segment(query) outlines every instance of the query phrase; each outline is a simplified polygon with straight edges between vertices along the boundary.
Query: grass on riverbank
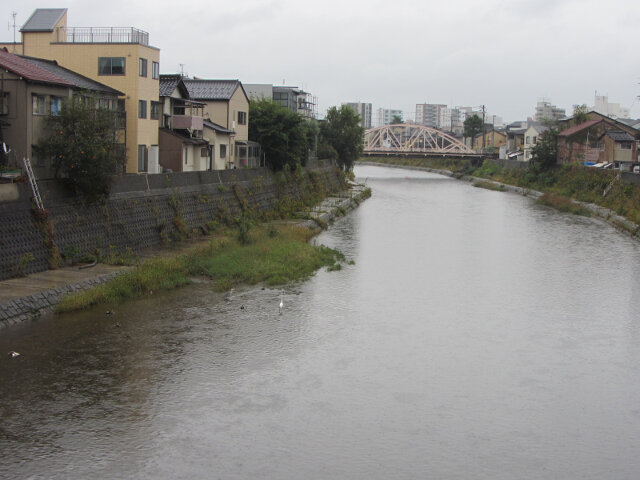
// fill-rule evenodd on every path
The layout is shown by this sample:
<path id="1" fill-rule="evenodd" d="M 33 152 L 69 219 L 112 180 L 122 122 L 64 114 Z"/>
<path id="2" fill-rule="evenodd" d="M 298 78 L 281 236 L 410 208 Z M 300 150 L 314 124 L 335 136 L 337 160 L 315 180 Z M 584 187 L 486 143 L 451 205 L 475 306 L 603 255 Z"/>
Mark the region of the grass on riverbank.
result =
<path id="1" fill-rule="evenodd" d="M 100 304 L 113 304 L 189 284 L 194 277 L 204 277 L 212 280 L 215 290 L 224 291 L 237 284 L 253 284 L 280 285 L 309 277 L 317 270 L 325 266 L 336 270 L 345 259 L 339 251 L 323 246 L 315 246 L 308 243 L 313 234 L 311 230 L 297 226 L 283 225 L 278 227 L 268 226 L 257 226 L 251 229 L 247 238 L 239 239 L 238 232 L 227 231 L 216 234 L 209 242 L 177 257 L 156 258 L 145 261 L 133 270 L 92 289 L 67 296 L 56 306 L 56 311 L 65 312 L 77 310 Z"/>
<path id="2" fill-rule="evenodd" d="M 505 186 L 501 184 L 497 184 L 492 182 L 486 181 L 478 181 L 473 183 L 473 186 L 479 188 L 495 191 L 505 192 L 506 190 Z"/>
<path id="3" fill-rule="evenodd" d="M 609 209 L 635 223 L 640 225 L 640 184 L 633 185 L 624 183 L 617 177 L 617 172 L 612 170 L 600 170 L 576 164 L 563 165 L 550 170 L 537 172 L 532 169 L 508 169 L 487 161 L 477 167 L 469 159 L 435 159 L 409 158 L 375 158 L 370 160 L 396 165 L 417 166 L 449 170 L 455 174 L 479 177 L 511 185 L 552 194 L 556 197 L 564 197 L 598 205 Z M 558 201 L 553 201 L 551 207 Z"/>
<path id="4" fill-rule="evenodd" d="M 550 193 L 545 193 L 537 199 L 536 203 L 554 208 L 560 211 L 588 217 L 591 216 L 591 212 L 583 206 L 573 201 L 569 198 Z"/>

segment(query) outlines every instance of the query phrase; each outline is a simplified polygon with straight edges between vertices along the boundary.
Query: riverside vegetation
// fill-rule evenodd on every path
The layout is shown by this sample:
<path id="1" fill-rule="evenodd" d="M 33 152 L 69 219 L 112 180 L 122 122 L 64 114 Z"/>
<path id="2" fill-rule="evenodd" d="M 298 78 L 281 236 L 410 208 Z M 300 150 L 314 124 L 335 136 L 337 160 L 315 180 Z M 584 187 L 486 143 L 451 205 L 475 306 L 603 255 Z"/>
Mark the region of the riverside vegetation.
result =
<path id="1" fill-rule="evenodd" d="M 338 270 L 346 260 L 342 252 L 320 245 L 310 245 L 309 240 L 317 233 L 317 229 L 306 228 L 292 223 L 275 223 L 273 220 L 311 218 L 300 211 L 317 204 L 329 193 L 319 188 L 318 182 L 312 182 L 315 188 L 307 189 L 301 200 L 294 200 L 290 195 L 282 195 L 276 210 L 260 213 L 243 204 L 244 212 L 234 218 L 227 217 L 212 225 L 208 233 L 212 238 L 205 244 L 194 247 L 186 253 L 169 257 L 157 257 L 138 263 L 132 271 L 124 273 L 106 283 L 87 290 L 74 293 L 64 298 L 56 307 L 56 312 L 67 312 L 86 308 L 100 304 L 112 304 L 149 295 L 154 292 L 176 288 L 190 284 L 197 278 L 206 278 L 212 282 L 216 290 L 224 291 L 238 284 L 253 284 L 262 283 L 269 286 L 281 285 L 306 278 L 322 267 L 327 267 L 329 271 Z M 281 172 L 279 176 L 288 176 L 293 185 L 301 179 L 300 172 Z M 370 189 L 366 188 L 353 200 L 356 204 L 371 195 Z M 326 222 L 316 219 L 316 223 L 322 228 L 327 228 Z M 338 208 L 337 215 L 345 215 L 345 211 Z M 348 172 L 344 177 L 353 178 Z"/>
<path id="2" fill-rule="evenodd" d="M 503 168 L 486 160 L 480 165 L 474 165 L 474 161 L 467 159 L 433 159 L 387 157 L 374 160 L 383 163 L 402 166 L 413 166 L 449 170 L 457 177 L 465 175 L 478 177 L 531 190 L 541 191 L 545 194 L 538 201 L 542 204 L 573 213 L 589 216 L 591 212 L 570 200 L 575 200 L 594 204 L 607 208 L 626 218 L 636 224 L 640 224 L 640 185 L 624 184 L 617 176 L 617 171 L 595 169 L 576 164 L 569 164 L 547 169 L 515 169 Z"/>
<path id="3" fill-rule="evenodd" d="M 325 266 L 336 270 L 345 259 L 341 252 L 324 246 L 310 245 L 309 240 L 315 234 L 312 230 L 294 225 L 274 225 L 257 225 L 249 231 L 245 229 L 234 230 L 226 229 L 220 232 L 206 244 L 198 246 L 179 256 L 155 258 L 143 262 L 132 271 L 122 274 L 111 281 L 88 290 L 76 293 L 66 297 L 57 305 L 57 312 L 66 312 L 86 308 L 99 304 L 111 304 L 190 284 L 194 277 L 204 277 L 212 281 L 216 290 L 224 291 L 238 284 L 251 284 L 263 283 L 270 286 L 280 285 L 309 277 L 317 270 Z"/>

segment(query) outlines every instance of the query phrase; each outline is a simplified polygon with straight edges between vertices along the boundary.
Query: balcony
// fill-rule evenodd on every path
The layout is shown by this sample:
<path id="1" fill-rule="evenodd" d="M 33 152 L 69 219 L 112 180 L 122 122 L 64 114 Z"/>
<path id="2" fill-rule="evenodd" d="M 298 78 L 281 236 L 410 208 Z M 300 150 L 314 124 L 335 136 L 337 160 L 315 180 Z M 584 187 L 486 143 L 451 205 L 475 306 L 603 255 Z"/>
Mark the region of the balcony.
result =
<path id="1" fill-rule="evenodd" d="M 203 130 L 203 116 L 179 115 L 173 115 L 171 119 L 171 127 L 174 129 L 202 130 Z"/>
<path id="2" fill-rule="evenodd" d="M 149 33 L 132 27 L 59 27 L 57 30 L 57 38 L 59 43 L 70 43 L 79 44 L 96 43 L 119 44 L 137 44 L 149 46 Z"/>

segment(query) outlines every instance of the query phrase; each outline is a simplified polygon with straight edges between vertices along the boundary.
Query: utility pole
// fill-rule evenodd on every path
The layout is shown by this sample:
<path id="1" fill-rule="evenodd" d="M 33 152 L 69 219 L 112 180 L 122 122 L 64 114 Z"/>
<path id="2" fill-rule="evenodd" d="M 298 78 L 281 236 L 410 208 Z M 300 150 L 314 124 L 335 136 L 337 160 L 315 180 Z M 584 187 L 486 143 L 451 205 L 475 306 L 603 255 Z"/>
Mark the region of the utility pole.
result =
<path id="1" fill-rule="evenodd" d="M 485 105 L 482 105 L 482 130 L 483 148 L 483 152 L 484 154 L 486 138 L 485 131 L 485 113 L 486 113 L 485 109 Z"/>

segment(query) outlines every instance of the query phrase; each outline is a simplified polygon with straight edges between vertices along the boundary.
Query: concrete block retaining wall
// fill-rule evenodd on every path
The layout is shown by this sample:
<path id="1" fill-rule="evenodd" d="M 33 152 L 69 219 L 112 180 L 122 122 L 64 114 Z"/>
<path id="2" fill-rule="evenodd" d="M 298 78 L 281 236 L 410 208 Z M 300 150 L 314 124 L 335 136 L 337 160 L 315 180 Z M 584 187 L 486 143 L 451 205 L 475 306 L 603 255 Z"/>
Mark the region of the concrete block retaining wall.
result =
<path id="1" fill-rule="evenodd" d="M 70 195 L 54 181 L 38 182 L 45 207 L 49 212 L 53 230 L 53 240 L 63 257 L 80 257 L 101 251 L 102 255 L 135 253 L 150 247 L 169 242 L 184 232 L 203 232 L 211 225 L 236 216 L 246 207 L 261 212 L 273 210 L 284 195 L 300 200 L 312 191 L 321 189 L 331 192 L 341 189 L 341 179 L 332 167 L 306 172 L 300 181 L 277 181 L 267 169 L 253 169 L 124 176 L 116 178 L 109 198 L 103 203 L 82 204 Z M 30 189 L 27 184 L 11 185 L 12 192 L 7 201 L 0 202 L 0 280 L 43 271 L 49 268 L 51 255 L 46 243 L 47 233 L 42 231 L 42 222 L 38 222 L 32 214 Z"/>

